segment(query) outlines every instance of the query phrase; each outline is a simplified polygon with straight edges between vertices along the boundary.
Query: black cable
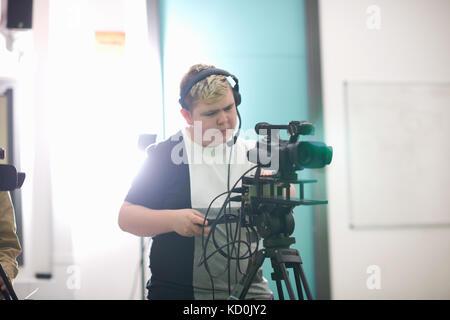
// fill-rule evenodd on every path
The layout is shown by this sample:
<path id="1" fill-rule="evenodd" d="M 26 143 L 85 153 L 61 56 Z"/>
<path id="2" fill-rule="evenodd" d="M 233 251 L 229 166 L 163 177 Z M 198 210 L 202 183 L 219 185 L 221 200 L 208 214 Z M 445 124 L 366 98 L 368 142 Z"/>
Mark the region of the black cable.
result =
<path id="1" fill-rule="evenodd" d="M 259 166 L 257 165 L 244 172 L 241 176 L 236 182 L 231 190 L 231 191 L 224 192 L 215 197 L 210 203 L 207 210 L 205 214 L 204 223 L 204 225 L 207 220 L 208 215 L 212 204 L 218 198 L 223 195 L 227 193 L 228 193 L 228 195 L 223 204 L 216 218 L 215 224 L 219 221 L 221 217 L 221 213 L 229 200 L 231 194 L 239 182 L 246 174 L 257 167 Z M 202 244 L 204 247 L 204 232 L 202 232 Z M 207 241 L 209 240 L 210 232 L 208 235 Z"/>
<path id="2" fill-rule="evenodd" d="M 204 227 L 202 230 L 202 247 L 203 253 L 201 257 L 203 260 L 201 259 L 198 265 L 199 266 L 204 263 L 205 264 L 205 268 L 209 276 L 211 283 L 213 298 L 214 301 L 215 299 L 215 294 L 214 283 L 212 275 L 207 264 L 207 262 L 204 262 L 204 258 L 206 255 L 206 248 L 204 238 Z M 217 196 L 211 201 L 205 214 L 203 225 L 204 226 L 207 220 L 207 217 L 212 204 L 216 200 L 221 196 L 229 192 L 223 192 Z M 216 216 L 215 224 L 214 222 L 212 226 L 209 227 L 211 228 L 210 233 L 214 231 L 216 226 L 219 221 Z"/>
<path id="3" fill-rule="evenodd" d="M 223 250 L 227 245 L 234 244 L 239 244 L 239 249 L 242 244 L 247 245 L 247 251 L 244 253 L 248 256 L 243 256 L 239 255 L 235 257 L 232 255 L 229 256 L 228 259 L 236 259 L 239 264 L 241 259 L 247 259 L 253 256 L 259 248 L 259 244 L 258 242 L 254 252 L 252 251 L 251 244 L 245 241 L 233 239 L 229 241 L 221 246 L 216 243 L 215 242 L 216 250 L 212 252 L 207 256 L 205 251 L 203 257 L 206 269 L 213 284 L 213 278 L 217 278 L 223 275 L 228 269 L 224 269 L 220 274 L 214 275 L 210 270 L 207 262 L 214 254 L 219 253 L 225 255 Z M 215 233 L 215 229 L 217 225 L 221 223 L 221 219 L 217 219 L 215 224 L 211 227 L 211 231 L 209 235 L 210 236 L 212 235 L 213 239 L 215 239 L 214 235 Z M 240 269 L 239 265 L 239 271 L 242 275 L 244 273 Z M 228 219 L 225 215 L 221 217 Z M 247 233 L 249 228 L 246 225 Z M 250 228 L 254 231 L 253 227 Z M 207 239 L 207 243 L 210 241 Z"/>
<path id="4" fill-rule="evenodd" d="M 205 258 L 208 259 L 212 257 L 212 256 L 218 252 L 218 250 L 219 250 L 232 243 L 231 241 L 224 244 L 220 247 L 218 248 L 214 251 L 209 254 L 210 255 Z M 251 248 L 249 243 L 245 241 L 241 241 L 242 243 L 247 245 L 249 250 L 250 252 L 251 250 Z M 221 276 L 225 271 L 224 270 L 221 274 L 217 275 L 212 275 L 213 278 L 217 278 Z M 236 259 L 238 258 L 233 258 Z M 231 257 L 230 259 L 232 259 Z"/>
<path id="5" fill-rule="evenodd" d="M 233 254 L 225 253 L 222 249 L 221 251 L 222 246 L 217 242 L 215 237 L 215 233 L 212 233 L 212 237 L 215 248 L 216 248 L 216 252 L 220 253 L 223 257 L 233 259 L 245 259 L 249 257 L 241 257 L 239 254 L 235 257 L 234 258 Z M 236 241 L 236 236 L 237 238 L 238 232 L 236 231 L 240 230 L 240 224 L 239 220 L 235 222 L 238 224 L 238 225 L 235 232 L 235 236 L 231 238 L 232 240 L 228 242 L 231 244 L 232 244 L 236 242 L 246 242 L 241 240 L 240 239 Z M 228 241 L 228 236 L 227 239 Z"/>
<path id="6" fill-rule="evenodd" d="M 229 192 L 227 191 L 225 192 L 224 192 L 215 197 L 210 203 L 205 214 L 203 225 L 204 227 L 207 220 L 208 213 L 212 204 L 216 200 L 221 196 Z M 202 249 L 204 246 L 204 228 L 202 231 Z M 216 220 L 217 222 L 217 218 L 216 216 Z"/>
<path id="7" fill-rule="evenodd" d="M 215 223 L 211 226 L 210 232 L 208 235 L 205 244 L 204 231 L 202 233 L 202 244 L 203 254 L 199 266 L 203 263 L 205 264 L 205 268 L 210 278 L 212 286 L 213 298 L 215 297 L 213 275 L 209 269 L 207 260 L 212 256 L 218 252 L 223 255 L 222 248 L 227 247 L 227 262 L 225 271 L 228 271 L 228 288 L 229 294 L 231 294 L 230 273 L 230 267 L 231 259 L 233 259 L 233 253 L 235 250 L 236 243 L 238 243 L 237 252 L 237 266 L 235 276 L 237 280 L 237 270 L 242 273 L 240 269 L 240 249 L 241 237 L 240 226 L 242 217 L 240 212 L 235 232 L 231 241 L 228 241 L 225 245 L 218 247 L 215 237 L 215 232 L 217 224 L 220 222 L 222 211 L 224 211 L 226 236 L 227 240 L 229 239 L 229 223 L 225 207 L 229 204 L 229 213 L 231 216 L 231 202 L 229 201 L 231 193 L 242 178 L 249 172 L 259 166 L 255 166 L 246 171 L 236 182 L 230 192 L 230 174 L 231 158 L 234 144 L 235 144 L 240 133 L 241 125 L 241 119 L 239 111 L 237 109 L 237 113 L 239 121 L 239 126 L 236 134 L 231 141 L 227 142 L 228 146 L 230 146 L 230 157 L 228 162 L 227 183 L 227 192 L 221 194 L 217 196 L 211 201 L 205 215 L 204 226 L 207 219 L 212 203 L 219 197 L 226 193 L 228 194 L 218 214 L 217 214 Z M 206 251 L 211 235 L 216 249 L 207 258 Z M 251 240 L 249 244 L 244 242 L 248 247 L 249 258 L 251 255 Z M 230 255 L 230 244 L 233 244 L 232 250 Z M 232 228 L 230 225 L 230 233 L 232 234 Z M 238 235 L 238 241 L 236 241 L 236 237 Z"/>
<path id="8" fill-rule="evenodd" d="M 228 265 L 221 273 L 214 275 L 210 270 L 207 261 L 210 258 L 215 254 L 219 252 L 223 252 L 223 250 L 222 249 L 232 244 L 236 243 L 236 240 L 229 241 L 221 246 L 218 245 L 215 240 L 215 230 L 217 226 L 218 225 L 223 223 L 221 219 L 217 219 L 216 221 L 211 227 L 210 235 L 212 235 L 216 248 L 216 249 L 207 256 L 206 255 L 206 250 L 204 251 L 203 256 L 203 261 L 199 264 L 203 263 L 205 264 L 205 268 L 210 278 L 211 283 L 213 291 L 213 299 L 215 298 L 214 283 L 214 282 L 213 278 L 217 278 L 221 277 L 224 273 L 231 269 Z M 249 251 L 251 251 L 251 248 L 249 244 L 245 242 L 242 243 L 246 244 L 249 248 Z M 228 261 L 230 261 L 230 259 L 236 259 L 230 255 L 231 256 L 227 257 Z M 228 222 L 229 222 L 227 216 L 221 216 Z M 206 241 L 209 242 L 209 239 Z M 222 255 L 226 256 L 225 254 Z"/>
<path id="9" fill-rule="evenodd" d="M 234 185 L 231 190 L 231 192 L 225 192 L 221 194 L 215 198 L 213 200 L 210 204 L 205 215 L 205 222 L 207 219 L 207 217 L 209 213 L 209 211 L 213 202 L 214 201 L 220 196 L 226 193 L 228 193 L 227 197 L 224 202 L 216 218 L 215 224 L 219 221 L 220 221 L 222 210 L 223 212 L 224 208 L 228 202 L 231 194 L 234 189 L 239 182 L 247 173 L 258 167 L 258 165 L 252 167 L 242 174 L 240 178 L 238 179 Z M 211 232 L 210 232 L 207 237 L 206 243 L 207 242 L 209 242 L 209 237 L 211 236 Z M 204 233 L 204 231 L 202 234 L 203 237 Z M 205 252 L 207 250 L 204 250 L 204 254 Z"/>
<path id="10" fill-rule="evenodd" d="M 231 161 L 233 148 L 237 140 L 237 136 L 236 136 L 234 137 L 233 138 L 233 143 L 230 148 L 230 154 L 228 163 L 227 178 L 227 188 L 228 194 L 230 191 L 230 177 Z M 229 258 L 227 258 L 228 280 L 228 286 L 229 296 L 231 293 L 230 272 L 230 264 L 231 262 Z M 225 227 L 226 233 L 226 237 L 227 241 L 229 239 L 228 234 L 228 221 L 226 218 Z M 231 202 L 229 202 L 228 205 L 229 211 L 229 215 L 231 212 Z M 227 252 L 228 256 L 230 254 L 229 250 L 229 246 L 227 244 Z M 214 242 L 214 243 L 217 249 L 217 247 L 215 241 Z M 240 127 L 240 121 L 239 123 L 239 129 Z M 213 237 L 213 240 L 215 240 L 215 237 Z M 239 130 L 238 128 L 238 132 L 239 134 Z"/>
<path id="11" fill-rule="evenodd" d="M 207 261 L 211 256 L 206 257 L 206 250 L 211 234 L 214 234 L 215 230 L 215 226 L 220 220 L 222 212 L 228 203 L 230 198 L 231 193 L 232 193 L 236 186 L 242 179 L 247 173 L 258 167 L 258 165 L 252 167 L 242 174 L 238 180 L 234 184 L 230 191 L 225 192 L 217 196 L 210 202 L 209 206 L 205 215 L 205 221 L 206 221 L 212 204 L 216 199 L 226 193 L 228 194 L 216 218 L 216 221 L 210 226 L 211 230 L 207 237 L 206 242 L 204 240 L 204 232 L 202 232 L 203 258 L 199 265 L 203 263 L 212 283 L 213 291 L 213 300 L 214 298 L 214 294 L 213 275 L 209 269 Z M 215 254 L 218 251 L 216 247 L 216 251 L 212 252 Z M 251 253 L 251 244 L 249 250 Z M 227 247 L 229 244 L 227 241 Z"/>
<path id="12" fill-rule="evenodd" d="M 206 240 L 206 246 L 204 243 L 202 258 L 203 256 L 203 261 L 201 261 L 200 265 L 203 263 L 208 274 L 212 285 L 213 296 L 213 300 L 215 299 L 215 295 L 214 282 L 213 278 L 216 278 L 220 276 L 225 272 L 228 270 L 226 269 L 220 274 L 216 276 L 213 275 L 209 268 L 207 260 L 212 256 L 212 254 L 206 258 L 207 243 L 208 244 L 209 243 L 209 239 L 211 235 L 211 234 L 215 235 L 215 230 L 218 224 L 220 223 L 221 219 L 220 214 L 220 210 L 219 213 L 217 217 L 216 216 L 216 220 L 211 227 L 211 229 Z M 206 214 L 205 217 L 207 217 L 208 213 L 209 210 L 212 204 L 212 201 L 209 206 Z M 226 221 L 226 216 L 223 216 L 225 219 Z M 203 232 L 202 236 L 205 233 Z M 217 199 L 218 197 L 214 198 Z M 212 253 L 215 254 L 215 252 Z"/>
<path id="13" fill-rule="evenodd" d="M 221 253 L 224 257 L 226 257 L 230 259 L 235 259 L 246 258 L 248 257 L 234 257 L 231 255 L 227 257 L 225 253 L 224 253 L 222 249 L 226 246 L 231 244 L 236 243 L 236 240 L 229 241 L 221 246 L 216 242 L 215 237 L 215 230 L 218 224 L 222 224 L 222 223 L 221 219 L 218 219 L 211 228 L 212 228 L 211 231 L 209 235 L 212 235 L 213 241 L 215 244 L 216 250 L 215 250 L 207 256 L 206 255 L 206 250 L 203 255 L 204 261 L 201 262 L 203 263 L 213 256 L 213 255 L 217 253 Z M 223 272 L 218 275 L 214 275 L 210 274 L 213 278 L 216 278 L 222 275 L 227 270 L 226 268 Z M 243 241 L 239 241 L 245 244 L 250 248 L 247 252 L 251 252 L 251 243 L 250 246 L 247 242 Z M 228 217 L 226 216 L 222 216 L 223 218 L 228 219 Z M 207 239 L 207 242 L 209 242 L 209 239 Z"/>
<path id="14" fill-rule="evenodd" d="M 253 242 L 249 242 L 241 240 L 237 240 L 235 235 L 232 240 L 220 246 L 215 240 L 214 232 L 217 225 L 221 223 L 221 220 L 219 219 L 216 224 L 212 227 L 211 232 L 212 237 L 216 246 L 216 250 L 210 253 L 208 256 L 204 257 L 206 261 L 210 258 L 216 253 L 220 253 L 224 256 L 227 256 L 223 250 L 226 246 L 233 245 L 238 245 L 239 251 L 242 244 L 246 245 L 247 249 L 245 253 L 241 256 L 239 252 L 236 257 L 232 255 L 227 257 L 228 261 L 231 260 L 237 260 L 237 264 L 235 276 L 237 280 L 237 273 L 239 270 L 240 274 L 244 274 L 239 265 L 241 260 L 251 258 L 259 249 L 259 239 L 257 239 L 257 243 L 254 252 L 251 247 L 252 243 Z M 209 267 L 207 267 L 211 281 L 213 282 L 213 278 L 217 278 L 223 275 L 229 269 L 228 265 L 221 273 L 213 275 L 209 270 Z M 253 226 L 245 226 L 247 233 L 254 232 L 255 231 Z M 237 223 L 238 225 L 236 230 L 239 231 L 241 219 L 238 219 Z M 240 238 L 241 233 L 236 233 Z M 228 219 L 227 215 L 222 217 Z"/>

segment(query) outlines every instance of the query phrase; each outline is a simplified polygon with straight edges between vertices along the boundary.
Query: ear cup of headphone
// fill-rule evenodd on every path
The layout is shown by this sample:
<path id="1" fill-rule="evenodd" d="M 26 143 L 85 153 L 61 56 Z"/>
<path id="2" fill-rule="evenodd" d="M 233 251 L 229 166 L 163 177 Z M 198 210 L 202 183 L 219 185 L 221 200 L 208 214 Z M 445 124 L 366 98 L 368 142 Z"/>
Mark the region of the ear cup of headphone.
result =
<path id="1" fill-rule="evenodd" d="M 240 105 L 241 101 L 241 96 L 239 92 L 236 88 L 233 88 L 233 93 L 235 104 L 236 107 Z"/>

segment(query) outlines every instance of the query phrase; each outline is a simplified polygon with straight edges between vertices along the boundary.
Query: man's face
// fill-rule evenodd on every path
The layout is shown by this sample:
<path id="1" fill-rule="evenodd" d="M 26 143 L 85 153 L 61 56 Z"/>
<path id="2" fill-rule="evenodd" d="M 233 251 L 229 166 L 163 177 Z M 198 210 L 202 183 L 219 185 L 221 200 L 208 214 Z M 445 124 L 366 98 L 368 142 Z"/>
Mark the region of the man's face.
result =
<path id="1" fill-rule="evenodd" d="M 191 111 L 189 111 L 182 109 L 182 115 L 190 126 L 191 136 L 195 135 L 194 140 L 200 143 L 198 135 L 201 133 L 202 138 L 201 142 L 204 147 L 210 144 L 217 145 L 225 142 L 231 138 L 236 125 L 237 117 L 237 113 L 233 95 L 231 88 L 229 88 L 226 93 L 221 99 L 214 103 L 208 104 L 202 100 L 197 102 Z"/>

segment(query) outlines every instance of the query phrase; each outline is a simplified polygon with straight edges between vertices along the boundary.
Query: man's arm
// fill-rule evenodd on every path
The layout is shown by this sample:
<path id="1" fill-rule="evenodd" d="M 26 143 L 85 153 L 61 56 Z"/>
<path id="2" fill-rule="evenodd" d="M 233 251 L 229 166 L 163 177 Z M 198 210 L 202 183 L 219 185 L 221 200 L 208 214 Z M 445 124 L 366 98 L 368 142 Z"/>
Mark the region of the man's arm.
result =
<path id="1" fill-rule="evenodd" d="M 153 237 L 160 234 L 171 232 L 175 232 L 183 236 L 189 237 L 202 234 L 202 227 L 204 220 L 204 216 L 199 212 L 193 209 L 165 210 L 155 210 L 151 209 L 125 201 L 120 209 L 118 222 L 121 229 L 132 234 L 143 237 Z M 208 233 L 210 228 L 205 228 L 205 233 Z"/>

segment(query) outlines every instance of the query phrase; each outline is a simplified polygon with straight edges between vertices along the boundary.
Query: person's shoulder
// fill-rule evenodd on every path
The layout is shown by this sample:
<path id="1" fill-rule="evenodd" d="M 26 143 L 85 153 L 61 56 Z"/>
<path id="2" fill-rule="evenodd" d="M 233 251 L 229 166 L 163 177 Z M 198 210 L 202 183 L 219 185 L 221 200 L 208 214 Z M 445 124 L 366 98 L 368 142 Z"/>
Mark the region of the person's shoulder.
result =
<path id="1" fill-rule="evenodd" d="M 165 140 L 155 143 L 147 147 L 146 150 L 147 156 L 153 156 L 157 154 L 165 154 L 170 153 L 175 146 L 181 143 L 183 143 L 183 136 L 181 131 L 178 131 L 178 132 L 171 136 Z"/>
<path id="2" fill-rule="evenodd" d="M 179 165 L 183 163 L 187 163 L 186 157 L 185 146 L 183 135 L 181 131 L 180 131 L 165 140 L 157 143 L 153 144 L 146 148 L 146 152 L 147 160 L 154 164 L 157 163 L 166 166 L 175 165 Z"/>

